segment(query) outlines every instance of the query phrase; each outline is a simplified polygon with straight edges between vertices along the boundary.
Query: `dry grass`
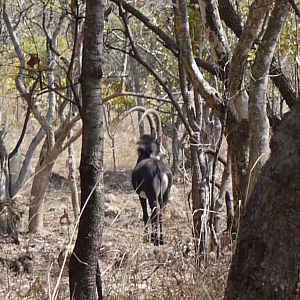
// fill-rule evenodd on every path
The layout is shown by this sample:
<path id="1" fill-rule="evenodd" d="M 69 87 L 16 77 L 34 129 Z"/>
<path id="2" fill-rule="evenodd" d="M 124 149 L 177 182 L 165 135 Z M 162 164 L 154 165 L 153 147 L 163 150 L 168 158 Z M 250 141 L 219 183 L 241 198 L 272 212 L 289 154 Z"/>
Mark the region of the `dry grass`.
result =
<path id="1" fill-rule="evenodd" d="M 172 202 L 168 205 L 165 224 L 166 244 L 157 248 L 149 243 L 142 243 L 143 228 L 140 205 L 134 193 L 128 193 L 112 191 L 116 197 L 111 197 L 107 206 L 116 208 L 116 215 L 106 216 L 101 255 L 101 264 L 104 292 L 108 299 L 221 299 L 223 295 L 230 258 L 229 254 L 224 255 L 221 259 L 217 260 L 212 256 L 208 267 L 196 267 L 191 241 L 191 217 L 190 212 L 186 204 L 183 190 L 180 186 L 175 192 Z M 0 276 L 0 299 L 50 299 L 60 272 L 59 255 L 69 241 L 73 224 L 60 226 L 59 219 L 65 207 L 72 211 L 66 190 L 49 190 L 46 197 L 45 206 L 46 216 L 44 233 L 37 235 L 29 235 L 25 234 L 20 236 L 20 245 L 6 244 L 1 244 L 1 256 L 12 261 L 17 260 L 22 254 L 30 253 L 32 260 L 32 272 L 28 273 L 22 268 L 20 272 L 16 272 L 7 265 L 2 265 L 3 272 Z M 58 299 L 68 299 L 68 272 L 64 270 Z M 20 205 L 25 208 L 26 203 Z M 110 180 L 114 180 L 111 176 Z"/>
<path id="2" fill-rule="evenodd" d="M 178 184 L 174 190 L 172 202 L 167 207 L 165 227 L 166 244 L 160 247 L 155 247 L 151 244 L 142 242 L 143 225 L 140 205 L 136 194 L 130 190 L 130 182 L 129 173 L 123 170 L 130 170 L 135 163 L 136 158 L 135 141 L 136 135 L 130 120 L 117 132 L 115 149 L 119 173 L 112 172 L 107 174 L 105 192 L 114 195 L 107 200 L 107 207 L 113 212 L 106 217 L 101 254 L 101 265 L 104 293 L 108 299 L 219 299 L 223 297 L 230 258 L 230 251 L 217 260 L 211 255 L 210 263 L 205 267 L 196 267 L 193 249 L 191 247 L 191 214 L 186 201 L 188 188 Z M 25 233 L 20 235 L 20 244 L 18 245 L 6 240 L 0 239 L 0 299 L 11 299 L 15 300 L 32 299 L 51 299 L 52 294 L 60 272 L 59 256 L 69 242 L 74 224 L 69 190 L 66 186 L 59 189 L 48 188 L 45 199 L 45 229 L 41 234 L 29 235 Z M 21 223 L 21 231 L 25 232 L 27 225 L 29 187 L 23 189 L 16 199 L 19 208 L 23 213 Z M 61 281 L 58 299 L 69 299 L 68 282 L 68 273 L 65 267 Z M 56 164 L 54 171 L 62 175 L 67 176 L 66 163 L 67 153 L 63 153 Z M 112 150 L 106 138 L 105 147 L 105 170 L 112 170 Z M 69 212 L 72 223 L 68 225 L 61 225 L 59 221 L 65 209 Z M 79 164 L 80 140 L 74 145 L 77 155 L 77 162 Z M 27 265 L 22 262 L 23 255 L 29 255 Z M 12 141 L 16 140 L 17 133 L 9 132 Z M 35 127 L 31 123 L 32 127 L 27 136 L 32 136 Z M 17 271 L 14 267 L 15 264 L 20 267 Z M 121 180 L 125 185 L 120 184 Z"/>

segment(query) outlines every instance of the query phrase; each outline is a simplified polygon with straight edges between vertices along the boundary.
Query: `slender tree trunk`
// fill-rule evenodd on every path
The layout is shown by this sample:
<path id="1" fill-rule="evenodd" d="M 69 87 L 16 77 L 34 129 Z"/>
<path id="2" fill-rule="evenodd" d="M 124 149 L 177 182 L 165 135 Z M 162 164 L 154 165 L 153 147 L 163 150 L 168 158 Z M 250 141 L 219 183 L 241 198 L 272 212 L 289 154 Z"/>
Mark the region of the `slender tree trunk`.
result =
<path id="1" fill-rule="evenodd" d="M 69 177 L 68 175 L 70 189 L 71 193 L 72 206 L 73 208 L 74 219 L 75 221 L 78 217 L 80 213 L 80 207 L 79 202 L 77 185 L 76 174 L 76 163 L 74 153 L 74 147 L 72 143 L 68 148 L 68 159 Z M 70 136 L 71 134 L 73 132 L 70 132 Z"/>
<path id="2" fill-rule="evenodd" d="M 29 168 L 31 162 L 36 149 L 43 139 L 45 135 L 45 131 L 41 128 L 36 135 L 32 140 L 26 152 L 24 161 L 23 161 L 21 169 L 20 169 L 18 177 L 13 187 L 12 192 L 12 197 L 16 195 L 23 185 Z"/>
<path id="3" fill-rule="evenodd" d="M 41 231 L 43 228 L 43 218 L 44 214 L 43 205 L 44 197 L 49 181 L 52 169 L 55 163 L 58 154 L 53 156 L 51 155 L 47 155 L 47 147 L 45 142 L 43 146 L 40 154 L 39 161 L 36 168 L 32 186 L 31 190 L 30 201 L 28 225 L 29 232 L 33 233 Z"/>
<path id="4" fill-rule="evenodd" d="M 69 144 L 76 140 L 80 135 L 82 131 L 79 131 L 67 141 L 63 144 L 70 130 L 78 120 L 80 116 L 76 115 L 71 121 L 65 123 L 64 127 L 56 133 L 55 142 L 49 143 L 49 137 L 46 139 L 42 148 L 37 166 L 35 172 L 35 174 L 31 190 L 31 200 L 29 212 L 29 232 L 36 232 L 43 227 L 43 200 L 46 189 L 48 185 L 51 172 L 57 158 L 62 151 L 67 148 Z M 53 138 L 54 141 L 54 135 Z"/>
<path id="5" fill-rule="evenodd" d="M 55 163 L 58 153 L 54 156 L 48 154 L 47 152 L 53 149 L 46 149 L 47 145 L 47 138 L 41 150 L 39 161 L 35 171 L 36 173 L 32 184 L 30 205 L 29 214 L 29 232 L 33 233 L 39 231 L 43 228 L 43 219 L 44 213 L 43 206 L 44 196 L 49 182 L 51 171 Z M 47 63 L 50 67 L 47 73 L 47 83 L 50 89 L 48 96 L 48 110 L 46 118 L 49 123 L 50 124 L 54 116 L 56 108 L 56 93 L 51 89 L 54 89 L 54 81 L 55 79 L 53 67 L 54 67 L 54 55 L 47 44 Z M 57 32 L 54 32 L 53 37 L 53 45 L 55 49 L 57 45 L 57 36 L 59 32 L 60 28 L 58 28 Z M 48 26 L 49 31 L 53 25 L 53 17 L 50 11 L 50 20 Z M 48 142 L 50 139 L 48 135 Z"/>
<path id="6" fill-rule="evenodd" d="M 0 202 L 7 199 L 9 195 L 9 182 L 8 163 L 8 157 L 5 145 L 4 144 L 5 129 L 3 128 L 1 129 L 0 130 Z"/>
<path id="7" fill-rule="evenodd" d="M 141 93 L 141 83 L 140 72 L 137 61 L 135 59 L 131 59 L 131 66 L 133 78 L 134 86 L 134 91 L 137 93 Z M 144 124 L 143 120 L 141 121 L 140 121 L 142 117 L 143 113 L 142 112 L 138 112 L 139 130 L 139 132 L 140 136 L 144 134 L 145 132 Z M 140 106 L 144 106 L 144 102 L 142 98 L 141 97 L 137 97 L 137 105 Z"/>
<path id="8" fill-rule="evenodd" d="M 179 127 L 181 123 L 181 120 L 179 116 L 174 116 L 174 112 L 173 114 L 173 118 L 172 122 L 173 127 L 172 132 L 172 158 L 173 156 L 172 165 L 172 171 L 174 175 L 180 174 L 180 150 L 181 146 L 179 136 Z"/>
<path id="9" fill-rule="evenodd" d="M 300 219 L 300 207 L 299 203 L 300 193 L 300 157 L 299 153 L 300 145 L 299 133 L 300 129 L 300 106 L 299 101 L 289 114 L 285 116 L 272 139 L 271 144 L 271 154 L 258 179 L 257 184 L 247 204 L 245 212 L 241 219 L 240 229 L 238 235 L 237 244 L 229 274 L 225 300 L 276 299 L 300 299 L 299 284 L 299 257 L 300 241 L 299 237 Z"/>
<path id="10" fill-rule="evenodd" d="M 101 64 L 103 42 L 104 20 L 104 1 L 100 0 L 98 1 L 88 0 L 86 3 L 86 13 L 84 31 L 81 84 L 82 88 L 82 107 L 81 111 L 83 124 L 82 143 L 82 150 L 80 168 L 81 190 L 81 215 L 76 243 L 70 259 L 69 269 L 70 289 L 70 298 L 77 300 L 85 300 L 102 299 L 102 294 L 100 276 L 100 271 L 98 265 L 99 251 L 101 243 L 103 216 L 103 136 L 103 111 L 101 93 L 101 79 L 102 75 Z"/>
<path id="11" fill-rule="evenodd" d="M 230 189 L 230 184 L 231 166 L 230 157 L 231 156 L 227 155 L 227 163 L 224 169 L 222 176 L 222 180 L 221 185 L 219 191 L 219 195 L 217 199 L 216 200 L 214 209 L 216 213 L 214 215 L 213 222 L 216 233 L 218 237 L 220 237 L 222 233 L 221 232 L 221 227 L 220 229 L 222 212 L 224 206 L 224 202 L 226 194 Z M 227 218 L 233 218 L 233 216 L 228 216 L 227 214 Z M 229 229 L 231 228 L 226 228 Z"/>

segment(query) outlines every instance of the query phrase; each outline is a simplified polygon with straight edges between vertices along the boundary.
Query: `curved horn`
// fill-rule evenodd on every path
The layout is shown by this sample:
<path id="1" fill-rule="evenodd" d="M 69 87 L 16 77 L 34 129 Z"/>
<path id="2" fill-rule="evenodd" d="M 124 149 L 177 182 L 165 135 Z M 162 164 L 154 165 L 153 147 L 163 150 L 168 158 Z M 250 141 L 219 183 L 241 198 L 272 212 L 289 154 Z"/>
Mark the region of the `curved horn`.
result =
<path id="1" fill-rule="evenodd" d="M 147 109 L 141 106 L 135 106 L 125 113 L 124 114 L 121 118 L 117 123 L 115 126 L 114 130 L 114 134 L 115 133 L 118 127 L 125 118 L 130 114 L 135 111 L 145 112 L 144 113 L 148 110 Z M 156 135 L 154 123 L 154 121 L 152 117 L 150 115 L 145 115 L 144 117 L 142 117 L 140 122 L 141 122 L 145 116 L 146 116 L 149 124 L 151 132 L 151 135 L 155 137 Z"/>
<path id="2" fill-rule="evenodd" d="M 148 117 L 150 113 L 151 114 L 154 115 L 154 116 L 156 120 L 156 143 L 157 141 L 159 151 L 161 151 L 161 137 L 162 129 L 161 120 L 159 115 L 157 111 L 153 109 L 147 109 L 144 113 L 141 119 L 141 121 L 144 117 Z"/>

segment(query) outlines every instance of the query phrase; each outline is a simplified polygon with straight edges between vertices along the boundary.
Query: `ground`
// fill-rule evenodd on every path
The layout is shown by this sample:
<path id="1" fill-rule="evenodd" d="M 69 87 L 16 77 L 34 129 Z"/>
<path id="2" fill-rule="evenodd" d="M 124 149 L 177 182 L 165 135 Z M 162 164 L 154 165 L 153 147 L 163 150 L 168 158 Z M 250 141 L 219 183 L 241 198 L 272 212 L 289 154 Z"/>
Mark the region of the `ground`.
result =
<path id="1" fill-rule="evenodd" d="M 130 172 L 111 172 L 105 173 L 106 208 L 105 226 L 101 251 L 101 265 L 104 293 L 109 299 L 221 299 L 224 291 L 229 261 L 228 254 L 217 260 L 212 253 L 208 268 L 196 267 L 191 236 L 191 215 L 184 186 L 181 184 L 173 189 L 172 198 L 167 208 L 165 222 L 166 244 L 157 248 L 150 243 L 144 243 L 142 237 L 143 225 L 140 205 L 136 194 L 132 192 L 130 184 Z M 1 240 L 0 246 L 1 250 L 0 299 L 52 299 L 55 286 L 59 280 L 59 293 L 56 299 L 69 299 L 67 263 L 60 278 L 59 274 L 62 266 L 64 250 L 68 243 L 74 244 L 74 237 L 70 243 L 74 223 L 71 212 L 71 203 L 67 183 L 62 180 L 62 184 L 52 181 L 45 198 L 45 230 L 40 234 L 29 235 L 24 232 L 19 235 L 19 245 L 15 244 L 13 240 Z M 19 206 L 24 212 L 22 219 L 24 230 L 26 225 L 26 202 L 24 198 L 18 197 Z M 63 217 L 64 211 L 68 212 L 70 223 Z"/>
<path id="2" fill-rule="evenodd" d="M 134 136 L 131 131 L 126 135 L 121 132 L 116 138 L 117 144 L 116 163 L 117 171 L 113 171 L 112 156 L 109 140 L 106 140 L 105 152 L 106 158 L 104 175 L 106 207 L 103 240 L 100 256 L 100 261 L 105 299 L 211 299 L 215 300 L 223 298 L 229 264 L 231 257 L 231 252 L 225 248 L 219 259 L 212 251 L 206 265 L 196 266 L 192 238 L 191 212 L 187 200 L 190 187 L 180 182 L 175 182 L 170 202 L 167 207 L 165 218 L 165 245 L 156 247 L 150 243 L 143 243 L 143 231 L 142 212 L 138 198 L 131 186 L 130 179 L 130 170 L 136 160 L 135 141 L 127 136 Z M 59 175 L 53 177 L 46 194 L 44 203 L 45 215 L 45 229 L 39 234 L 27 234 L 28 212 L 28 202 L 30 190 L 30 186 L 25 187 L 18 194 L 15 200 L 16 206 L 21 213 L 20 233 L 18 239 L 0 238 L 0 299 L 11 299 L 15 300 L 32 299 L 56 299 L 63 300 L 69 298 L 67 261 L 64 264 L 64 257 L 68 257 L 66 249 L 69 244 L 71 250 L 77 234 L 73 230 L 75 223 L 73 218 L 69 187 L 66 179 L 67 175 L 66 166 L 66 152 L 59 159 L 55 166 L 54 172 Z M 75 153 L 80 153 L 80 140 L 75 147 Z M 9 137 L 14 142 L 18 135 Z M 79 161 L 79 155 L 77 155 L 77 165 Z"/>

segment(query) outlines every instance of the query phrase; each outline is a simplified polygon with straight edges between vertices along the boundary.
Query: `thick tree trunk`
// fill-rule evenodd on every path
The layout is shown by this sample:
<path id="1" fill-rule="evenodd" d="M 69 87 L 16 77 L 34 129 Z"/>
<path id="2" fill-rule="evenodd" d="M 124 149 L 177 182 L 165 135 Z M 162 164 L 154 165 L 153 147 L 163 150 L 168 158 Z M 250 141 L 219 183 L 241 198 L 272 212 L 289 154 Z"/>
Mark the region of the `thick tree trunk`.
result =
<path id="1" fill-rule="evenodd" d="M 300 207 L 299 203 L 300 195 L 300 157 L 299 153 L 300 145 L 299 133 L 300 129 L 300 106 L 298 102 L 292 111 L 286 115 L 272 139 L 271 146 L 271 154 L 262 171 L 252 195 L 248 201 L 245 212 L 241 220 L 236 249 L 229 274 L 225 299 L 243 300 L 252 299 L 300 299 L 299 284 L 299 257 L 300 241 L 299 237 L 300 219 Z"/>
<path id="2" fill-rule="evenodd" d="M 265 15 L 270 8 L 270 3 L 265 0 L 260 0 L 252 2 L 243 33 L 234 51 L 230 65 L 228 79 L 229 100 L 228 104 L 231 113 L 235 116 L 237 123 L 228 120 L 226 130 L 227 134 L 228 150 L 230 155 L 232 167 L 232 181 L 234 204 L 234 222 L 232 228 L 233 233 L 236 233 L 239 225 L 240 215 L 241 211 L 244 207 L 246 200 L 246 194 L 248 182 L 248 178 L 247 174 L 249 161 L 249 145 L 250 147 L 249 131 L 248 95 L 244 87 L 245 66 L 247 61 L 248 53 L 261 28 L 261 24 Z"/>
<path id="3" fill-rule="evenodd" d="M 102 299 L 102 293 L 100 281 L 100 271 L 98 265 L 98 260 L 102 234 L 103 212 L 103 114 L 103 110 L 101 96 L 101 79 L 102 75 L 101 66 L 102 49 L 103 45 L 104 17 L 104 1 L 98 1 L 88 0 L 86 3 L 86 14 L 84 32 L 82 70 L 81 80 L 82 90 L 82 109 L 81 111 L 83 124 L 82 143 L 82 150 L 80 168 L 81 190 L 81 215 L 76 243 L 70 259 L 69 269 L 70 287 L 70 298 L 76 300 L 85 300 Z"/>
<path id="4" fill-rule="evenodd" d="M 268 75 L 272 59 L 279 36 L 289 10 L 289 6 L 287 5 L 285 0 L 277 0 L 269 20 L 263 39 L 264 42 L 259 46 L 254 63 L 252 67 L 252 78 L 249 91 L 249 117 L 250 146 L 249 169 L 248 173 L 249 179 L 249 183 L 248 196 L 250 196 L 254 187 L 262 167 L 268 158 L 269 154 L 269 137 L 270 127 L 267 113 L 266 102 L 266 98 L 268 87 Z"/>
<path id="5" fill-rule="evenodd" d="M 233 190 L 234 206 L 234 219 L 232 227 L 232 231 L 235 235 L 239 226 L 240 214 L 243 207 L 244 207 L 246 194 L 247 182 L 248 177 L 247 176 L 248 161 L 249 155 L 249 124 L 247 118 L 238 123 L 235 127 L 228 129 L 229 133 L 227 137 L 228 146 L 228 150 L 230 157 L 231 163 L 232 185 Z"/>

